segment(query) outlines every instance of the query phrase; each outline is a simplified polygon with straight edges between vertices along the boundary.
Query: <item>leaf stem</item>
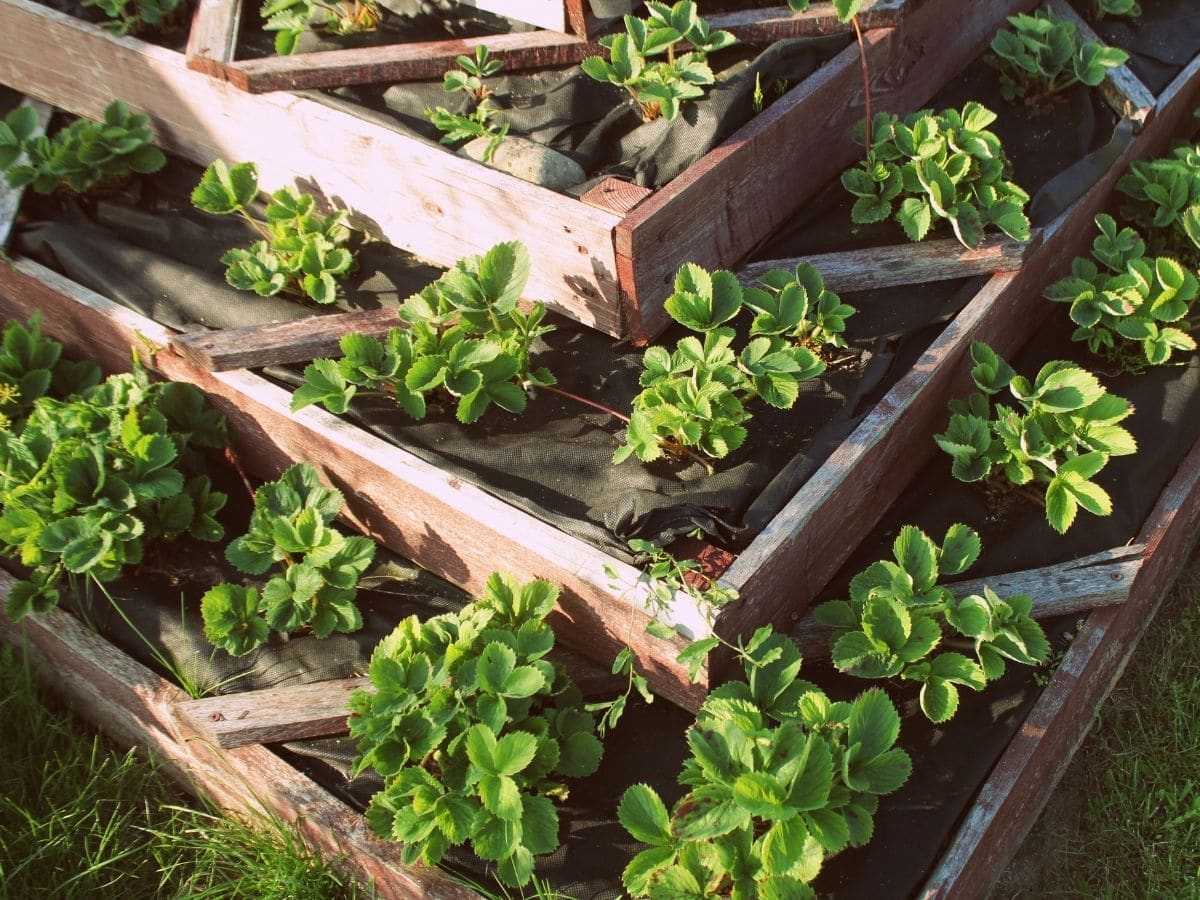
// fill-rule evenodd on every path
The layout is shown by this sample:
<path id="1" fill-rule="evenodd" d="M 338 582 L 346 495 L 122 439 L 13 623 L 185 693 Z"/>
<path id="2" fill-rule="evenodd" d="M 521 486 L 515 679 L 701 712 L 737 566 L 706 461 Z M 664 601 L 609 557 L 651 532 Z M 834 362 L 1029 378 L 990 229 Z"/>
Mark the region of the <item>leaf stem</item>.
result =
<path id="1" fill-rule="evenodd" d="M 854 16 L 851 20 L 855 30 L 860 50 L 860 59 L 863 77 L 865 112 L 865 127 L 864 132 L 866 155 L 870 154 L 872 147 L 872 126 L 871 93 L 869 71 L 865 43 L 858 17 Z"/>

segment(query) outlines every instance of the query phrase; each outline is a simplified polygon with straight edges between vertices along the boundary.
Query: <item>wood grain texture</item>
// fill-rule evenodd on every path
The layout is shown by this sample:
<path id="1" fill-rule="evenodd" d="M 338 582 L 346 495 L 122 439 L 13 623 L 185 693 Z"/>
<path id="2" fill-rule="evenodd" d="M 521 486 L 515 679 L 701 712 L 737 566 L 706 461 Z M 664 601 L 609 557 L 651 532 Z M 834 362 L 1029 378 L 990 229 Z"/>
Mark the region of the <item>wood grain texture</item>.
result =
<path id="1" fill-rule="evenodd" d="M 296 825 L 308 846 L 328 856 L 330 863 L 365 881 L 373 881 L 378 896 L 395 900 L 430 897 L 445 900 L 467 900 L 478 896 L 435 869 L 402 866 L 399 845 L 374 838 L 362 817 L 262 745 L 223 752 L 187 732 L 176 716 L 176 704 L 187 696 L 89 630 L 66 612 L 55 610 L 14 624 L 0 614 L 0 640 L 15 647 L 26 646 L 48 687 L 66 699 L 76 711 L 113 740 L 159 759 L 182 786 L 252 823 L 271 816 Z M 0 572 L 0 593 L 7 595 L 14 579 Z"/>
<path id="2" fill-rule="evenodd" d="M 220 371 L 304 362 L 319 358 L 341 356 L 339 342 L 344 335 L 353 332 L 383 338 L 391 329 L 403 325 L 393 308 L 317 316 L 277 324 L 203 332 L 174 334 L 170 340 L 172 347 L 193 365 L 212 371 Z"/>
<path id="3" fill-rule="evenodd" d="M 626 317 L 635 340 L 648 340 L 670 323 L 662 305 L 679 265 L 696 260 L 709 267 L 731 267 L 862 152 L 850 139 L 850 129 L 863 115 L 863 88 L 859 47 L 850 46 L 627 216 L 616 229 L 618 269 Z M 871 74 L 873 109 L 905 113 L 919 107 L 984 47 L 1004 16 L 1033 7 L 1031 0 L 931 0 L 905 16 L 898 28 L 869 30 L 864 37 Z M 949 22 L 953 23 L 954 41 L 945 40 Z"/>
<path id="4" fill-rule="evenodd" d="M 652 194 L 651 190 L 620 178 L 606 177 L 580 196 L 580 202 L 623 215 L 629 212 L 641 202 Z"/>
<path id="5" fill-rule="evenodd" d="M 741 592 L 742 601 L 718 622 L 718 629 L 729 636 L 772 620 L 780 624 L 800 616 L 857 543 L 936 449 L 930 437 L 945 424 L 947 400 L 969 391 L 970 379 L 965 361 L 971 340 L 985 340 L 1004 356 L 1018 348 L 1050 310 L 1040 296 L 1045 286 L 1068 269 L 1075 255 L 1086 251 L 1094 234 L 1093 217 L 1108 205 L 1114 184 L 1132 160 L 1160 154 L 1191 110 L 1200 91 L 1200 66 L 1193 64 L 1174 83 L 1137 139 L 1094 187 L 1044 231 L 1042 247 L 1030 255 L 1019 272 L 997 275 L 960 313 L 906 376 L 902 378 L 743 553 L 726 574 L 724 582 Z"/>
<path id="6" fill-rule="evenodd" d="M 807 11 L 796 13 L 786 6 L 751 9 L 718 13 L 704 17 L 712 27 L 730 31 L 742 42 L 765 43 L 788 38 L 811 37 L 854 32 L 854 24 L 839 22 L 832 3 L 817 1 Z M 893 27 L 899 23 L 905 11 L 904 0 L 866 0 L 857 16 L 860 27 L 865 30 Z"/>
<path id="7" fill-rule="evenodd" d="M 80 115 L 97 118 L 115 95 L 148 114 L 165 148 L 206 167 L 217 156 L 229 161 L 256 160 L 264 190 L 295 183 L 328 204 L 350 209 L 355 226 L 431 262 L 448 266 L 463 256 L 477 254 L 502 241 L 518 239 L 535 249 L 527 295 L 613 336 L 622 334 L 612 234 L 618 216 L 493 170 L 334 107 L 318 97 L 277 94 L 252 96 L 186 68 L 182 55 L 129 38 L 122 38 L 28 0 L 1 0 L 0 31 L 4 47 L 21 47 L 21 53 L 0 52 L 0 83 Z"/>
<path id="8" fill-rule="evenodd" d="M 44 333 L 62 342 L 67 353 L 95 359 L 108 370 L 127 368 L 131 346 L 160 348 L 148 365 L 164 377 L 197 385 L 229 419 L 234 445 L 243 464 L 254 476 L 271 480 L 296 461 L 309 461 L 347 497 L 347 519 L 364 532 L 422 566 L 474 593 L 481 592 L 489 575 L 499 568 L 525 579 L 542 577 L 564 588 L 552 622 L 563 644 L 607 666 L 620 648 L 628 643 L 657 693 L 688 708 L 698 708 L 706 684 L 693 685 L 674 657 L 687 642 L 682 636 L 667 641 L 644 633 L 650 589 L 645 574 L 340 419 L 313 407 L 291 414 L 289 393 L 248 372 L 213 373 L 198 368 L 168 349 L 172 332 L 28 260 L 18 259 L 13 267 L 0 267 L 0 314 L 24 319 L 37 309 L 45 312 Z M 658 617 L 684 634 L 700 637 L 711 632 L 704 614 L 686 594 L 677 591 L 672 608 Z"/>
<path id="9" fill-rule="evenodd" d="M 600 46 L 574 36 L 551 31 L 507 33 L 470 38 L 398 44 L 249 59 L 229 63 L 224 68 L 224 78 L 241 90 L 256 94 L 285 90 L 306 90 L 360 84 L 440 79 L 460 55 L 473 55 L 476 46 L 486 46 L 493 57 L 503 62 L 505 72 L 574 64 L 603 51 Z"/>
<path id="10" fill-rule="evenodd" d="M 1128 598 L 1145 553 L 1144 545 L 1136 544 L 1096 554 L 1060 565 L 947 584 L 956 599 L 979 594 L 988 586 L 1002 598 L 1024 593 L 1033 599 L 1032 616 L 1038 620 L 1124 603 Z M 829 656 L 832 630 L 817 623 L 810 614 L 804 618 L 792 633 L 806 658 L 820 658 Z"/>
<path id="11" fill-rule="evenodd" d="M 233 61 L 242 11 L 242 0 L 197 0 L 188 36 L 185 54 L 189 68 L 211 75 L 219 75 L 224 64 Z"/>
<path id="12" fill-rule="evenodd" d="M 10 186 L 5 178 L 0 178 L 0 249 L 5 246 L 16 218 L 25 189 Z M 46 104 L 26 98 L 22 100 L 20 106 L 32 106 L 36 113 L 37 122 L 32 136 L 40 136 L 45 134 L 53 110 Z M 18 165 L 24 161 L 25 155 L 23 151 L 12 165 Z"/>
<path id="13" fill-rule="evenodd" d="M 1018 270 L 1026 258 L 1041 242 L 1040 230 L 1035 230 L 1030 242 L 1018 242 L 1004 236 L 990 236 L 976 249 L 965 248 L 955 239 L 921 242 L 751 263 L 738 270 L 737 278 L 744 285 L 750 285 L 771 269 L 793 270 L 800 263 L 812 264 L 822 273 L 826 288 L 835 291 L 856 291 L 953 279 Z"/>

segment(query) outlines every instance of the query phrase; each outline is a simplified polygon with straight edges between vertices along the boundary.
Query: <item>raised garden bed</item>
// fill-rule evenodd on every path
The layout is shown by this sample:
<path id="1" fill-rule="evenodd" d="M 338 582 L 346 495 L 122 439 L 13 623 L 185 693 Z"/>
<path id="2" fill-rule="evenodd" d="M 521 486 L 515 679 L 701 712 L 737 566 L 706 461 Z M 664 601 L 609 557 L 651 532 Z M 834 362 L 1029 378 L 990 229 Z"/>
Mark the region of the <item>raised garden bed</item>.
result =
<path id="1" fill-rule="evenodd" d="M 369 232 L 436 264 L 446 265 L 504 240 L 517 239 L 536 249 L 527 295 L 608 334 L 647 339 L 668 324 L 661 305 L 679 265 L 690 260 L 712 268 L 737 262 L 859 153 L 847 131 L 861 115 L 861 66 L 857 46 L 848 47 L 665 187 L 651 193 L 625 184 L 601 184 L 579 201 L 495 171 L 306 95 L 251 96 L 187 68 L 182 55 L 109 32 L 25 0 L 0 3 L 0 29 L 21 53 L 6 53 L 0 61 L 0 82 L 73 113 L 96 118 L 115 95 L 150 115 L 166 149 L 206 166 L 213 158 L 258 159 L 263 187 L 271 189 L 298 181 L 329 201 L 353 210 Z M 946 0 L 931 0 L 912 12 L 895 28 L 870 30 L 865 36 L 876 108 L 905 111 L 919 106 L 984 45 L 1005 14 L 1034 6 L 1026 0 L 961 7 Z M 957 25 L 955 44 L 933 56 L 925 51 L 944 34 L 949 15 Z"/>

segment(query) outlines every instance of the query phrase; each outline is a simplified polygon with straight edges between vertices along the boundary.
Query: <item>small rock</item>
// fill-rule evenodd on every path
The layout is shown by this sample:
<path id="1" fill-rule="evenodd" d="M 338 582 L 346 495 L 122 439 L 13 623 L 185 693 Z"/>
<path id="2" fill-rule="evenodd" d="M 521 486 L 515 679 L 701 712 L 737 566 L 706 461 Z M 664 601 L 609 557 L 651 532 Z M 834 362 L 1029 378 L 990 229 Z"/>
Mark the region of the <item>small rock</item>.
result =
<path id="1" fill-rule="evenodd" d="M 584 181 L 586 174 L 580 165 L 565 155 L 525 138 L 510 136 L 504 139 L 487 165 L 526 181 L 559 191 Z M 458 154 L 481 162 L 490 142 L 488 138 L 479 137 L 469 142 L 458 150 Z"/>

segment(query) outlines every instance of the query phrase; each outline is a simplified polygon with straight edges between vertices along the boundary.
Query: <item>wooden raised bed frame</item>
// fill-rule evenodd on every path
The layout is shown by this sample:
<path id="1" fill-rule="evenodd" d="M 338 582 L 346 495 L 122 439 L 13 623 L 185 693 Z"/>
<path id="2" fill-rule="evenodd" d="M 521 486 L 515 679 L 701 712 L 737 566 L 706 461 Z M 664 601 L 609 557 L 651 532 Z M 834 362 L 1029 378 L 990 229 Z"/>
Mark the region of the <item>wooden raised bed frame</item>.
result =
<path id="1" fill-rule="evenodd" d="M 527 295 L 608 334 L 648 339 L 667 324 L 662 304 L 678 266 L 690 260 L 710 268 L 734 265 L 860 152 L 847 135 L 863 111 L 859 49 L 853 44 L 661 190 L 650 193 L 634 188 L 593 191 L 584 202 L 535 186 L 329 105 L 316 97 L 287 94 L 251 95 L 187 68 L 183 55 L 109 32 L 27 0 L 0 0 L 0 82 L 67 111 L 97 119 L 114 96 L 149 114 L 166 149 L 205 166 L 215 158 L 256 161 L 266 190 L 293 183 L 355 213 L 355 222 L 373 235 L 443 266 L 505 240 L 520 239 L 530 247 L 533 264 Z M 873 108 L 908 111 L 921 105 L 983 46 L 1006 14 L 1034 7 L 1036 0 L 993 0 L 962 5 L 958 0 L 924 0 L 896 28 L 873 29 L 864 35 L 873 81 Z M 943 41 L 950 22 L 956 26 L 954 43 Z"/>

